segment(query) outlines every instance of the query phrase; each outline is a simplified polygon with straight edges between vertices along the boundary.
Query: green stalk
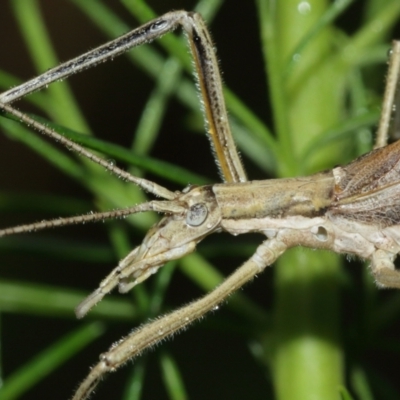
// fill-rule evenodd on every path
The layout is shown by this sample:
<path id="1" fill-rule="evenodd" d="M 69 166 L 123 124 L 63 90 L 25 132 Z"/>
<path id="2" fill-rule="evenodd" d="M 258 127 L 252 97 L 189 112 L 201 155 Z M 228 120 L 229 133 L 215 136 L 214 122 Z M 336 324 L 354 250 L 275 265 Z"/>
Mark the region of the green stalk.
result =
<path id="1" fill-rule="evenodd" d="M 302 52 L 295 55 L 297 62 L 293 66 L 292 53 L 300 43 L 302 36 L 313 29 L 327 9 L 328 1 L 310 1 L 301 3 L 291 0 L 276 2 L 260 0 L 259 5 L 263 44 L 271 91 L 271 100 L 274 112 L 276 132 L 281 147 L 278 171 L 281 177 L 303 175 L 329 166 L 330 160 L 337 159 L 342 147 L 341 143 L 329 147 L 329 151 L 314 153 L 306 160 L 300 160 L 303 151 L 317 134 L 338 123 L 342 107 L 343 68 L 338 65 L 323 66 L 322 60 L 328 56 L 333 43 L 333 29 L 328 27 L 321 29 L 318 35 L 311 36 L 305 46 L 302 42 Z M 272 358 L 273 381 L 277 400 L 318 399 L 331 400 L 338 399 L 338 388 L 342 381 L 342 358 L 339 340 L 339 314 L 338 279 L 340 262 L 337 255 L 324 252 L 311 252 L 298 248 L 286 252 L 277 262 L 276 275 L 275 312 Z M 288 76 L 283 75 L 289 59 L 292 68 Z M 329 107 L 324 100 L 329 98 Z"/>

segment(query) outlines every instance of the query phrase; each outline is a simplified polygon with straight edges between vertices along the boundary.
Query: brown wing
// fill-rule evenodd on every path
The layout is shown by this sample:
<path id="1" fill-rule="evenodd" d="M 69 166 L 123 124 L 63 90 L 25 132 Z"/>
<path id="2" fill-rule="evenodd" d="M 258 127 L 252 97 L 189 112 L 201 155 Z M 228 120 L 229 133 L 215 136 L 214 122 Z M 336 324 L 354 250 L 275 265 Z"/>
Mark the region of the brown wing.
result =
<path id="1" fill-rule="evenodd" d="M 348 219 L 377 224 L 381 227 L 388 226 L 400 223 L 400 140 L 390 145 L 373 151 L 357 159 L 345 167 L 335 168 L 334 173 L 337 178 L 334 193 L 334 200 L 332 204 L 329 208 L 329 213 L 337 217 L 344 217 Z"/>

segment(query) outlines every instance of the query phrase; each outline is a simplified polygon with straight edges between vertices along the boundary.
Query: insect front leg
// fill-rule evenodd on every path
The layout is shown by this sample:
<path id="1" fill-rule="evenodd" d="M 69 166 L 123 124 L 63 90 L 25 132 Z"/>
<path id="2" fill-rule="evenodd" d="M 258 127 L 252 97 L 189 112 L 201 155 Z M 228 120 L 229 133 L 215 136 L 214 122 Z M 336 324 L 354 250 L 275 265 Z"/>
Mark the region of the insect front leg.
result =
<path id="1" fill-rule="evenodd" d="M 256 276 L 275 261 L 287 248 L 286 244 L 279 240 L 274 239 L 264 241 L 257 249 L 253 256 L 211 292 L 199 299 L 150 323 L 141 326 L 119 342 L 115 344 L 105 353 L 100 356 L 100 362 L 93 367 L 74 395 L 72 400 L 86 400 L 106 373 L 115 371 L 121 366 L 138 355 L 144 350 L 155 345 L 164 339 L 172 336 L 203 316 L 208 312 L 215 309 L 233 293 Z"/>

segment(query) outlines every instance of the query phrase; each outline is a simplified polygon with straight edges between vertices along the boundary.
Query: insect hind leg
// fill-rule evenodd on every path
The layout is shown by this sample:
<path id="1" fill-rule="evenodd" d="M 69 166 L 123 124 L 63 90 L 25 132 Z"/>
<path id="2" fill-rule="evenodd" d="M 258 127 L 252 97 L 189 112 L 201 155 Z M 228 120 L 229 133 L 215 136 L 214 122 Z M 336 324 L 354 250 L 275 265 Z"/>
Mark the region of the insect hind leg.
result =
<path id="1" fill-rule="evenodd" d="M 373 255 L 371 261 L 371 271 L 375 280 L 376 284 L 380 287 L 385 288 L 400 288 L 400 271 L 395 269 L 394 260 L 396 255 L 383 250 L 377 250 Z"/>

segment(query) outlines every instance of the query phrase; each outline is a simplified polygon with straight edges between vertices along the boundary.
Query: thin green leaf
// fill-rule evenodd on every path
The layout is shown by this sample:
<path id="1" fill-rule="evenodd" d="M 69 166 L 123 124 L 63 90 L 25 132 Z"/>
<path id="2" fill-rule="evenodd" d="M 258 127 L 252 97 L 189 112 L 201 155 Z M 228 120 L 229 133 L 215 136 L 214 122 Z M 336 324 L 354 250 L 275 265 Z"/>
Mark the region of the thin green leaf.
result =
<path id="1" fill-rule="evenodd" d="M 342 400 L 354 400 L 353 398 L 345 387 L 341 386 L 339 388 L 339 392 L 341 399 Z"/>
<path id="2" fill-rule="evenodd" d="M 174 58 L 169 58 L 165 63 L 155 87 L 143 109 L 134 138 L 132 149 L 138 154 L 148 154 L 154 143 L 157 137 L 170 97 L 173 93 L 180 77 L 181 77 L 181 70 L 179 65 Z"/>
<path id="3" fill-rule="evenodd" d="M 30 283 L 0 280 L 0 310 L 9 312 L 26 313 L 36 315 L 48 315 L 59 317 L 76 318 L 73 311 L 77 305 L 88 295 L 85 292 L 63 288 Z M 90 318 L 103 318 L 117 320 L 134 321 L 137 316 L 135 309 L 130 301 L 116 298 L 108 297 L 97 306 L 90 314 Z"/>
<path id="4" fill-rule="evenodd" d="M 11 4 L 20 27 L 20 31 L 23 35 L 26 44 L 30 52 L 32 59 L 35 64 L 38 73 L 42 72 L 49 68 L 53 67 L 59 63 L 52 46 L 50 36 L 46 28 L 40 12 L 39 5 L 36 0 L 14 0 Z M 66 82 L 54 84 L 50 86 L 47 93 L 51 100 L 48 104 L 49 108 L 43 111 L 49 112 L 54 120 L 64 124 L 67 124 L 74 129 L 84 132 L 89 132 L 89 128 L 81 112 L 78 107 Z"/>
<path id="5" fill-rule="evenodd" d="M 290 75 L 292 69 L 297 63 L 296 59 L 300 56 L 304 49 L 316 35 L 318 35 L 321 31 L 323 29 L 333 22 L 341 13 L 355 1 L 353 0 L 338 0 L 331 3 L 330 7 L 328 7 L 324 13 L 309 30 L 302 38 L 290 55 L 286 63 L 287 65 L 284 75 L 286 77 Z"/>
<path id="6" fill-rule="evenodd" d="M 351 376 L 350 380 L 355 393 L 360 400 L 375 400 L 371 390 L 368 380 L 367 376 L 364 370 L 361 366 L 358 366 L 353 368 L 351 372 Z"/>
<path id="7" fill-rule="evenodd" d="M 367 24 L 363 25 L 341 50 L 335 57 L 339 58 L 348 65 L 359 65 L 362 59 L 364 59 L 369 51 L 369 46 L 378 43 L 389 31 L 398 20 L 400 13 L 400 3 L 396 0 L 392 0 L 381 7 L 377 13 L 369 20 Z"/>
<path id="8" fill-rule="evenodd" d="M 2 400 L 11 400 L 16 399 L 23 394 L 49 374 L 73 356 L 103 333 L 102 325 L 98 323 L 92 323 L 86 325 L 67 335 L 62 338 L 49 347 L 7 378 L 7 379 L 0 391 Z"/>
<path id="9" fill-rule="evenodd" d="M 141 359 L 136 362 L 133 368 L 133 370 L 129 378 L 128 377 L 128 382 L 125 388 L 122 400 L 140 400 L 142 395 L 145 377 L 146 369 L 146 364 L 147 358 L 145 354 Z"/>
<path id="10" fill-rule="evenodd" d="M 171 400 L 184 400 L 189 398 L 186 392 L 183 379 L 178 367 L 176 363 L 170 355 L 166 352 L 162 352 L 160 359 L 160 363 L 162 371 L 163 380 L 168 393 Z"/>
<path id="11" fill-rule="evenodd" d="M 189 171 L 176 165 L 135 153 L 131 150 L 125 148 L 121 146 L 110 143 L 97 138 L 81 134 L 47 121 L 38 117 L 34 117 L 37 121 L 44 123 L 55 130 L 59 133 L 75 142 L 85 146 L 90 149 L 98 151 L 114 160 L 118 160 L 143 169 L 147 171 L 168 179 L 173 182 L 179 183 L 186 186 L 188 183 L 205 184 L 210 182 L 207 178 Z"/>
<path id="12" fill-rule="evenodd" d="M 379 111 L 370 111 L 339 123 L 338 125 L 320 133 L 311 140 L 302 157 L 306 159 L 321 150 L 321 148 L 330 146 L 334 142 L 354 134 L 356 131 L 366 127 L 370 127 L 377 123 L 379 119 Z"/>

